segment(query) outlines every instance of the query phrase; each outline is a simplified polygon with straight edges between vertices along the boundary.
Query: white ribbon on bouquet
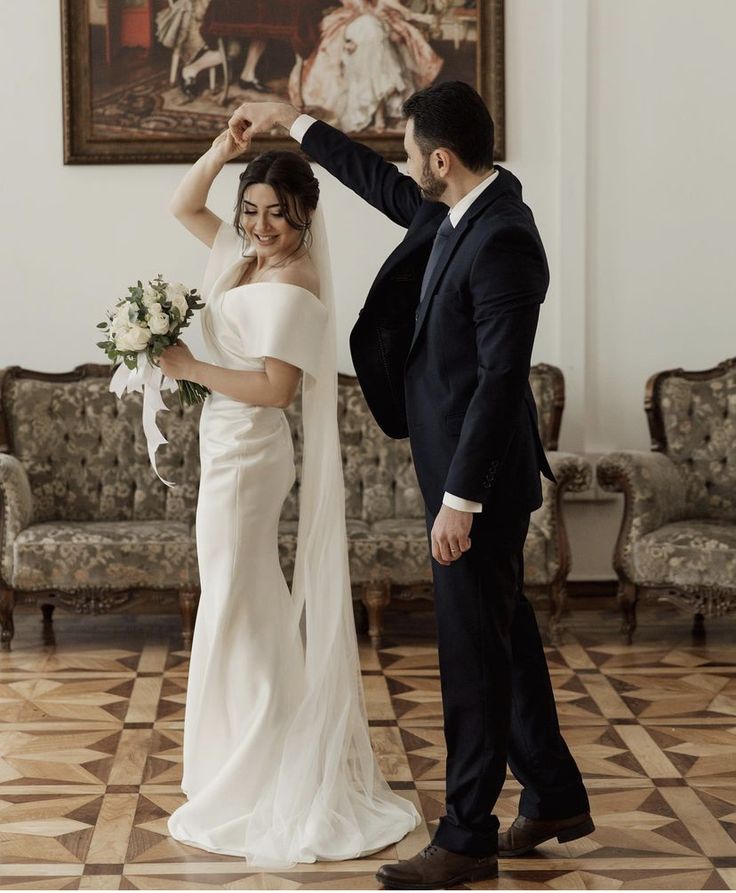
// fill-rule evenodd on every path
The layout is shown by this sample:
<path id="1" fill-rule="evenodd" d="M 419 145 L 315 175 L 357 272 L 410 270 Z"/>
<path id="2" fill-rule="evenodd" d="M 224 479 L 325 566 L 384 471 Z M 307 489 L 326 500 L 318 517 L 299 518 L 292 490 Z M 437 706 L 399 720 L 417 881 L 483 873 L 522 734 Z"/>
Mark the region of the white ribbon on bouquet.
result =
<path id="1" fill-rule="evenodd" d="M 175 391 L 179 388 L 177 381 L 164 375 L 159 367 L 152 364 L 144 350 L 137 354 L 137 365 L 135 369 L 130 369 L 123 363 L 117 368 L 110 382 L 109 390 L 120 398 L 127 392 L 143 392 L 143 408 L 142 419 L 150 463 L 158 478 L 168 487 L 173 487 L 174 483 L 163 479 L 156 468 L 156 452 L 158 447 L 168 442 L 156 425 L 156 415 L 158 411 L 168 410 L 161 395 L 162 390 Z"/>

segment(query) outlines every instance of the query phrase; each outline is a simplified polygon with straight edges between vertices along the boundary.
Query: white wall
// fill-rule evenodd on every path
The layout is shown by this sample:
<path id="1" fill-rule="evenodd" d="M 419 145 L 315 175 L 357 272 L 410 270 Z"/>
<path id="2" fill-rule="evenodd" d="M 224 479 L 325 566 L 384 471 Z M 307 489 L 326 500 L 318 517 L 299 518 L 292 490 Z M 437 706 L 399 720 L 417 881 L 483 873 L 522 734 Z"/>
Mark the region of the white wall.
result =
<path id="1" fill-rule="evenodd" d="M 568 398 L 561 448 L 592 451 L 649 447 L 642 402 L 644 382 L 650 372 L 674 366 L 704 368 L 736 353 L 736 272 L 732 248 L 736 234 L 735 123 L 732 109 L 736 67 L 732 44 L 736 26 L 736 3 L 729 0 L 653 0 L 507 0 L 507 166 L 521 178 L 551 259 L 552 283 L 543 311 L 534 358 L 563 366 Z M 0 1 L 5 34 L 33 35 L 31 40 L 6 41 L 0 67 L 2 193 L 5 224 L 0 249 L 0 363 L 60 372 L 82 362 L 99 360 L 94 325 L 131 281 L 158 273 L 196 285 L 207 252 L 166 213 L 166 202 L 186 167 L 178 165 L 63 166 L 59 4 L 56 0 Z M 402 233 L 319 170 L 332 246 L 337 289 L 340 295 L 341 369 L 351 371 L 346 337 L 376 270 Z M 570 513 L 576 579 L 610 578 L 610 556 L 620 509 L 616 501 L 571 502 Z M 238 168 L 229 165 L 213 187 L 212 206 L 223 215 L 230 214 Z M 188 339 L 195 351 L 202 349 L 195 333 Z"/>
<path id="2" fill-rule="evenodd" d="M 588 267 L 589 319 L 587 347 L 590 392 L 587 446 L 601 450 L 617 444 L 648 449 L 648 434 L 641 406 L 645 379 L 651 372 L 674 367 L 707 368 L 736 353 L 736 266 L 733 259 L 736 236 L 736 117 L 733 112 L 736 99 L 736 4 L 731 0 L 702 0 L 696 6 L 683 0 L 596 0 L 591 5 L 589 67 Z"/>
<path id="3" fill-rule="evenodd" d="M 5 176 L 3 186 L 6 225 L 0 255 L 5 297 L 0 335 L 0 362 L 56 371 L 98 358 L 94 328 L 108 306 L 136 279 L 161 273 L 196 286 L 201 276 L 207 251 L 166 212 L 167 201 L 187 167 L 183 165 L 63 166 L 59 5 L 57 0 L 39 0 L 21 4 L 0 0 L 6 34 L 33 34 L 33 40 L 8 44 L 0 62 L 0 104 L 5 125 L 0 155 Z M 510 11 L 509 147 L 516 171 L 524 179 L 527 194 L 554 250 L 556 186 L 545 159 L 555 142 L 550 73 L 555 71 L 553 28 L 534 29 L 533 3 L 522 3 Z M 346 337 L 376 270 L 404 233 L 318 168 L 334 260 L 337 291 L 341 296 L 341 371 L 352 372 Z M 220 215 L 230 215 L 240 166 L 229 165 L 214 184 L 211 204 Z M 539 342 L 554 344 L 555 312 L 549 312 Z M 534 35 L 531 54 L 524 51 L 525 33 Z M 540 96 L 531 103 L 522 102 L 524 93 Z M 512 76 L 515 58 L 519 67 L 519 78 Z M 554 24 L 554 15 L 545 9 L 544 16 Z M 534 113 L 535 106 L 547 110 L 541 116 Z"/>

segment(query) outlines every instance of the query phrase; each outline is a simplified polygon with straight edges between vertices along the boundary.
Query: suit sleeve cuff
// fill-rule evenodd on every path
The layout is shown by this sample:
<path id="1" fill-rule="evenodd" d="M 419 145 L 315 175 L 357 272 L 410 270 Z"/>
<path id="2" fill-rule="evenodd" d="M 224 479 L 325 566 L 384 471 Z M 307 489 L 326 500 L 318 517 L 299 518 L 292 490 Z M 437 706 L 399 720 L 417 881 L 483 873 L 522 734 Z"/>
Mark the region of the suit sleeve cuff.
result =
<path id="1" fill-rule="evenodd" d="M 292 138 L 301 144 L 302 141 L 307 131 L 317 119 L 307 114 L 301 114 L 294 122 L 291 127 L 289 133 Z"/>
<path id="2" fill-rule="evenodd" d="M 461 511 L 477 513 L 482 512 L 482 503 L 477 502 L 461 498 L 445 492 L 443 499 L 443 503 L 449 507 Z"/>

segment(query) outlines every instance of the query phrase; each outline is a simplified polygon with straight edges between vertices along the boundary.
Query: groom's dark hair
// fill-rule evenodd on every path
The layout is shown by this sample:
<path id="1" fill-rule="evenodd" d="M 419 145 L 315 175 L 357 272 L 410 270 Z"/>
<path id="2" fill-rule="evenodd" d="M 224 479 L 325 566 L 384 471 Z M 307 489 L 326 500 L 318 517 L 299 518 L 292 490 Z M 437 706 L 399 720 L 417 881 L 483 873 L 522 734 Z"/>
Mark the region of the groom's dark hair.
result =
<path id="1" fill-rule="evenodd" d="M 459 159 L 465 167 L 474 172 L 489 170 L 493 165 L 494 125 L 490 114 L 481 96 L 469 85 L 460 81 L 449 81 L 428 87 L 415 93 L 405 101 L 402 108 L 404 116 L 414 121 L 414 137 L 422 153 L 426 158 L 434 149 L 443 148 L 451 150 Z"/>

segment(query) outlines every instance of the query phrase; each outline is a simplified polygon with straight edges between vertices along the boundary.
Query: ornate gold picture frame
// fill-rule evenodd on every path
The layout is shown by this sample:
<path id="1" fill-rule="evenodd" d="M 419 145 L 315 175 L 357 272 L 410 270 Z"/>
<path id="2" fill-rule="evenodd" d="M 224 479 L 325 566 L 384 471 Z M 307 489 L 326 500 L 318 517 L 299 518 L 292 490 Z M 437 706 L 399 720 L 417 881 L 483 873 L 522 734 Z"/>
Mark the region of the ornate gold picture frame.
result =
<path id="1" fill-rule="evenodd" d="M 413 90 L 441 80 L 462 80 L 474 84 L 489 105 L 496 125 L 496 159 L 504 158 L 504 0 L 248 0 L 62 0 L 64 123 L 64 160 L 67 164 L 192 162 L 201 155 L 241 101 L 257 99 L 284 99 L 329 122 L 392 159 L 403 158 L 401 103 Z M 255 140 L 253 154 L 268 148 L 293 148 L 293 142 L 279 133 Z"/>

